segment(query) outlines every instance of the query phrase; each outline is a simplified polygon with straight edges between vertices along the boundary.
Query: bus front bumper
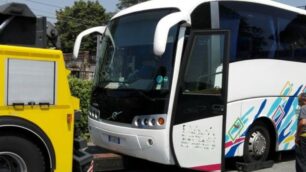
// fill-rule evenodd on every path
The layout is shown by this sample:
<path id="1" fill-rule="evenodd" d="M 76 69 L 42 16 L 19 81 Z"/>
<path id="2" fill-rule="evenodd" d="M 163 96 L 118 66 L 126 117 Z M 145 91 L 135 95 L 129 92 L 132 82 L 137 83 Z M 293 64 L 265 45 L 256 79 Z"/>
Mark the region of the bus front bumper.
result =
<path id="1" fill-rule="evenodd" d="M 101 147 L 120 153 L 131 156 L 140 158 L 159 163 L 166 164 L 174 164 L 173 156 L 170 150 L 169 138 L 169 131 L 165 129 L 156 130 L 148 129 L 141 129 L 124 126 L 116 125 L 103 122 L 88 118 L 89 130 L 93 143 Z"/>

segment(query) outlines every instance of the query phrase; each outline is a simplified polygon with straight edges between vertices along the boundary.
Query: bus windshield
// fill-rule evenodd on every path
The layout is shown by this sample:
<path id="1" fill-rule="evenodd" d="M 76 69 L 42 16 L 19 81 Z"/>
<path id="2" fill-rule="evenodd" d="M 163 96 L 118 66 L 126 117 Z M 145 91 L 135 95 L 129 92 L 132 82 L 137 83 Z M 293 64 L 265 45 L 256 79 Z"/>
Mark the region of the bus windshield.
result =
<path id="1" fill-rule="evenodd" d="M 110 22 L 104 36 L 102 43 L 98 49 L 101 49 L 94 85 L 97 87 L 108 89 L 133 90 L 141 90 L 145 91 L 156 90 L 165 90 L 169 89 L 169 79 L 172 72 L 172 68 L 174 44 L 177 34 L 178 26 L 174 26 L 169 33 L 166 51 L 162 57 L 154 56 L 153 49 L 154 35 L 156 27 L 160 19 L 174 11 L 170 9 L 165 10 L 151 11 L 121 17 Z"/>
<path id="2" fill-rule="evenodd" d="M 126 123 L 132 123 L 133 118 L 138 115 L 165 114 L 167 110 L 171 83 L 176 45 L 179 28 L 179 24 L 174 26 L 169 31 L 165 53 L 161 56 L 156 56 L 153 51 L 154 37 L 157 24 L 162 18 L 176 11 L 172 9 L 163 9 L 161 10 L 151 11 L 136 13 L 115 19 L 110 22 L 106 30 L 101 44 L 98 50 L 99 58 L 95 75 L 93 90 L 91 98 L 91 105 L 99 109 L 101 119 L 115 122 Z"/>

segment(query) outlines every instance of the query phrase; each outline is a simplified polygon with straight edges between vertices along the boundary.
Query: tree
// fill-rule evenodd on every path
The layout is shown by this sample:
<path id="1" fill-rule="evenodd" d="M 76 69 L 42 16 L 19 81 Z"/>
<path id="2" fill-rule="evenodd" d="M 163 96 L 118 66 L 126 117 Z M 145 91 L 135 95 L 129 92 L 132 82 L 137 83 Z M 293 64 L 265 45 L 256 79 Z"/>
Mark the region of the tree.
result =
<path id="1" fill-rule="evenodd" d="M 55 24 L 58 31 L 60 35 L 60 39 L 63 52 L 68 53 L 72 52 L 73 48 L 74 42 L 78 34 L 84 30 L 92 27 L 99 26 L 104 24 L 108 21 L 109 17 L 105 12 L 105 10 L 98 1 L 86 1 L 80 0 L 75 2 L 71 7 L 66 7 L 57 11 L 56 10 L 56 15 L 57 21 Z M 83 39 L 82 43 L 81 50 L 88 50 L 93 53 L 96 49 L 96 37 L 92 35 L 87 37 Z"/>
<path id="2" fill-rule="evenodd" d="M 149 0 L 119 0 L 119 3 L 117 4 L 117 8 L 121 10 L 123 9 L 139 3 L 144 2 Z"/>
<path id="3" fill-rule="evenodd" d="M 73 77 L 69 77 L 69 82 L 70 88 L 72 95 L 80 99 L 80 109 L 82 113 L 80 121 L 77 121 L 75 125 L 75 127 L 79 129 L 81 133 L 82 136 L 86 137 L 88 134 L 88 125 L 87 120 L 89 103 L 91 94 L 92 82 L 93 81 L 89 81 L 80 79 Z"/>

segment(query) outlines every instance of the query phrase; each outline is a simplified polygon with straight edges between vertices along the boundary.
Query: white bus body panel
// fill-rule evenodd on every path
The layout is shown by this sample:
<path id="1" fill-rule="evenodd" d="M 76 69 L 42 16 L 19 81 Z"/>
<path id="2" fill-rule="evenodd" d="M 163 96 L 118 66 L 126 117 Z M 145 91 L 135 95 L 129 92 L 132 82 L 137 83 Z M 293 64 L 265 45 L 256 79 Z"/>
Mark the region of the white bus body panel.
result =
<path id="1" fill-rule="evenodd" d="M 138 4 L 126 9 L 120 11 L 111 19 L 114 19 L 124 15 L 147 10 L 161 9 L 170 8 L 176 8 L 183 12 L 187 14 L 191 14 L 194 9 L 199 5 L 205 2 L 216 2 L 216 0 L 152 0 L 142 3 Z M 306 11 L 302 9 L 291 6 L 270 0 L 234 0 L 232 1 L 250 2 L 254 3 L 267 5 L 272 6 L 291 11 L 302 14 L 306 14 Z M 222 1 L 226 1 L 228 0 L 224 0 Z"/>
<path id="2" fill-rule="evenodd" d="M 169 131 L 165 129 L 158 130 L 140 129 L 115 125 L 104 123 L 88 118 L 88 122 L 90 127 L 90 133 L 92 141 L 98 146 L 124 154 L 164 164 L 174 164 L 173 158 L 170 154 L 169 135 Z M 109 136 L 114 137 L 120 138 L 120 144 L 114 143 L 109 141 Z M 153 144 L 150 145 L 148 139 L 151 139 Z"/>
<path id="3" fill-rule="evenodd" d="M 249 60 L 230 64 L 229 71 L 228 96 L 227 116 L 225 145 L 226 151 L 225 150 L 226 157 L 241 156 L 243 155 L 243 150 L 244 142 L 247 130 L 254 121 L 260 118 L 266 118 L 271 122 L 276 132 L 276 150 L 290 150 L 294 148 L 294 137 L 296 130 L 298 103 L 296 96 L 302 92 L 306 92 L 306 88 L 304 83 L 306 83 L 306 77 L 301 77 L 302 74 L 306 73 L 306 67 L 305 63 L 294 62 L 278 60 Z"/>
<path id="4" fill-rule="evenodd" d="M 187 168 L 191 168 L 195 170 L 208 171 L 217 171 L 221 170 L 221 164 L 222 160 L 220 155 L 222 154 L 222 136 L 223 138 L 222 130 L 223 116 L 215 116 L 217 117 L 208 118 L 190 122 L 177 125 L 173 126 L 173 143 L 175 148 L 180 148 L 175 150 L 175 153 L 179 163 L 180 161 L 180 166 Z M 218 156 L 212 156 L 216 154 Z M 219 124 L 221 125 L 214 125 Z"/>
<path id="5" fill-rule="evenodd" d="M 300 77 L 306 73 L 306 67 L 305 63 L 294 62 L 279 60 L 265 60 L 248 60 L 239 62 L 231 63 L 229 68 L 228 91 L 228 102 L 231 102 L 246 99 L 255 98 L 257 97 L 286 96 L 288 95 L 282 95 L 281 92 L 287 84 L 292 85 L 291 89 L 296 90 L 302 85 L 306 83 L 306 77 Z M 291 91 L 289 95 L 294 95 Z"/>
<path id="6" fill-rule="evenodd" d="M 239 119 L 241 112 L 241 102 L 232 102 L 234 103 L 230 103 L 227 105 L 226 122 L 226 128 L 225 147 L 225 155 L 226 155 L 231 151 L 229 150 L 234 149 L 233 147 L 237 144 L 244 141 L 244 139 L 239 139 L 236 137 L 241 136 L 238 134 L 240 134 L 239 130 L 237 131 L 232 132 L 231 129 L 232 125 L 233 127 L 233 122 L 237 123 L 236 120 Z M 239 155 L 241 156 L 243 152 L 240 151 L 242 150 L 235 150 L 235 155 Z M 231 134 L 233 135 L 234 139 L 231 139 L 230 134 Z M 231 133 L 229 132 L 231 131 Z"/>

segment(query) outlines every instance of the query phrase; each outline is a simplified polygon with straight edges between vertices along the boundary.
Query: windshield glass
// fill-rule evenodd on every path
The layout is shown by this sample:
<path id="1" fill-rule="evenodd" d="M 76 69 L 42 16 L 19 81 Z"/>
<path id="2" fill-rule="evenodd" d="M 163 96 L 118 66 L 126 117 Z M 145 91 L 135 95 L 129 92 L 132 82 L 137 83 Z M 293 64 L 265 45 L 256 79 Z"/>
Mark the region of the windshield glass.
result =
<path id="1" fill-rule="evenodd" d="M 172 72 L 175 46 L 178 30 L 178 25 L 172 27 L 169 33 L 166 51 L 162 57 L 154 56 L 153 49 L 154 35 L 156 27 L 160 19 L 176 10 L 171 9 L 143 12 L 125 16 L 112 20 L 106 30 L 102 43 L 99 48 L 101 51 L 96 72 L 94 86 L 97 87 L 113 90 L 141 90 L 145 91 L 158 90 L 168 90 L 170 81 L 172 76 Z"/>

